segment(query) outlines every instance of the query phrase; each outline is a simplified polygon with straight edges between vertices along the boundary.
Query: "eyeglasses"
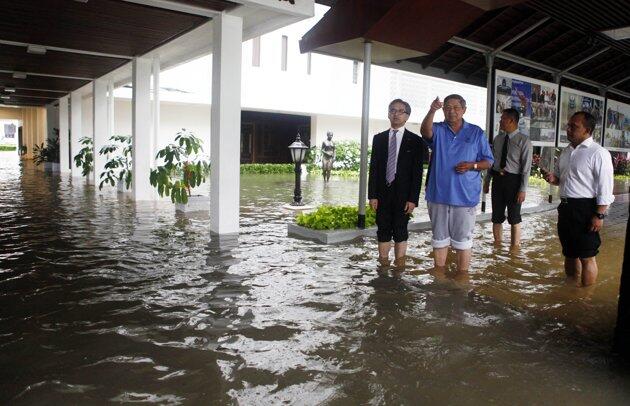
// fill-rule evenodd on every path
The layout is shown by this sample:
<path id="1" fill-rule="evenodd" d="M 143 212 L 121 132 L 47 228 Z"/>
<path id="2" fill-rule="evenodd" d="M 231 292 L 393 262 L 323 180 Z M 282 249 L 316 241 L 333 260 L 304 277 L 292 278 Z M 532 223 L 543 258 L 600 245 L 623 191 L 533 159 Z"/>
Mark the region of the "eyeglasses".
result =
<path id="1" fill-rule="evenodd" d="M 393 109 L 389 109 L 389 113 L 393 115 L 400 114 L 408 114 L 406 110 L 402 109 L 401 110 L 395 109 L 391 108 Z"/>
<path id="2" fill-rule="evenodd" d="M 443 106 L 443 110 L 446 111 L 460 111 L 464 109 L 460 106 Z"/>

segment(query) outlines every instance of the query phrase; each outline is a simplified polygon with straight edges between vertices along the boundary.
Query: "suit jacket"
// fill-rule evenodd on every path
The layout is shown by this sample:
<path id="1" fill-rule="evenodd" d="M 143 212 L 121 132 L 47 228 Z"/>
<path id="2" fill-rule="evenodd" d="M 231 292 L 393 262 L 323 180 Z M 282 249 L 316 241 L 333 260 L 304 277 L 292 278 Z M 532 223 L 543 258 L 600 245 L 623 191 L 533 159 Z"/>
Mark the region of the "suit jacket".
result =
<path id="1" fill-rule="evenodd" d="M 397 199 L 401 202 L 411 202 L 418 206 L 422 176 L 424 156 L 426 148 L 421 138 L 415 133 L 405 130 L 402 140 L 397 160 L 396 178 L 395 176 Z M 386 187 L 386 174 L 389 143 L 389 129 L 374 136 L 372 144 L 368 185 L 368 199 L 383 199 Z"/>

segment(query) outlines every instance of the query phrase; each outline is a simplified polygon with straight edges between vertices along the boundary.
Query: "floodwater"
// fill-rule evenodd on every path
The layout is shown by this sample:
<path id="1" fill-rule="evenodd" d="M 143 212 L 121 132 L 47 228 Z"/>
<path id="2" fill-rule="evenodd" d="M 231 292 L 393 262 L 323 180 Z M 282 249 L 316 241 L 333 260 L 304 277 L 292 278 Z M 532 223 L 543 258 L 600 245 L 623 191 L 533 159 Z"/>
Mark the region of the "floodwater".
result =
<path id="1" fill-rule="evenodd" d="M 470 278 L 431 274 L 430 237 L 425 233 L 410 234 L 411 266 L 400 277 L 378 275 L 375 265 L 376 245 L 372 238 L 333 247 L 286 237 L 286 225 L 291 219 L 280 206 L 291 198 L 292 176 L 242 176 L 242 233 L 237 241 L 210 239 L 207 215 L 177 216 L 169 201 L 136 204 L 108 189 L 101 193 L 79 181 L 24 166 L 7 154 L 0 156 L 0 404 L 92 404 L 137 402 L 163 404 L 488 404 L 629 404 L 630 398 L 629 375 L 609 357 L 627 216 L 604 231 L 598 285 L 588 290 L 565 285 L 553 211 L 524 217 L 523 247 L 519 253 L 491 245 L 491 224 L 477 226 Z M 336 180 L 325 188 L 319 179 L 306 180 L 305 201 L 354 203 L 357 193 L 356 180 Z M 543 201 L 547 191 L 530 193 Z"/>

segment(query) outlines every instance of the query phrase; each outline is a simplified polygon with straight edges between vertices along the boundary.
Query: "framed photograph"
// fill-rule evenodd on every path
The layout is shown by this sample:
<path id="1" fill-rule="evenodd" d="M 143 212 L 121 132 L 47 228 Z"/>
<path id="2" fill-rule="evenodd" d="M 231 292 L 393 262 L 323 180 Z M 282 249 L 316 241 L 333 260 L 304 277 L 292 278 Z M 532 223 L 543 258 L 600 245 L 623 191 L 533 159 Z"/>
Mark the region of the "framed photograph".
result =
<path id="1" fill-rule="evenodd" d="M 560 108 L 559 133 L 558 146 L 565 147 L 569 144 L 567 137 L 566 126 L 571 116 L 578 111 L 586 111 L 592 114 L 596 120 L 596 126 L 593 132 L 593 140 L 601 144 L 604 124 L 604 106 L 605 98 L 601 96 L 596 95 L 565 87 L 561 87 Z"/>
<path id="2" fill-rule="evenodd" d="M 495 81 L 494 136 L 498 135 L 500 116 L 505 108 L 514 108 L 518 110 L 521 116 L 519 123 L 519 131 L 529 136 L 533 146 L 555 146 L 557 137 L 556 130 L 556 120 L 558 104 L 558 94 L 559 86 L 553 83 L 538 80 L 499 70 L 495 70 Z"/>
<path id="3" fill-rule="evenodd" d="M 606 109 L 603 146 L 610 151 L 630 152 L 630 105 L 613 100 L 607 99 Z"/>

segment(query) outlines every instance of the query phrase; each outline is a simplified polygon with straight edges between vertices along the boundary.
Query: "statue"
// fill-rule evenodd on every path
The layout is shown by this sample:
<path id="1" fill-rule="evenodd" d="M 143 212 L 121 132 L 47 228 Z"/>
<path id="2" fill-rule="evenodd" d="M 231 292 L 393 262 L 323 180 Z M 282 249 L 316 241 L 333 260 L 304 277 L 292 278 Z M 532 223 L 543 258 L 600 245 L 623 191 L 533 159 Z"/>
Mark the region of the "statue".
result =
<path id="1" fill-rule="evenodd" d="M 327 131 L 327 140 L 323 141 L 321 149 L 322 151 L 322 171 L 325 183 L 329 181 L 334 161 L 336 156 L 335 151 L 335 145 L 332 140 L 333 134 L 331 131 Z"/>

